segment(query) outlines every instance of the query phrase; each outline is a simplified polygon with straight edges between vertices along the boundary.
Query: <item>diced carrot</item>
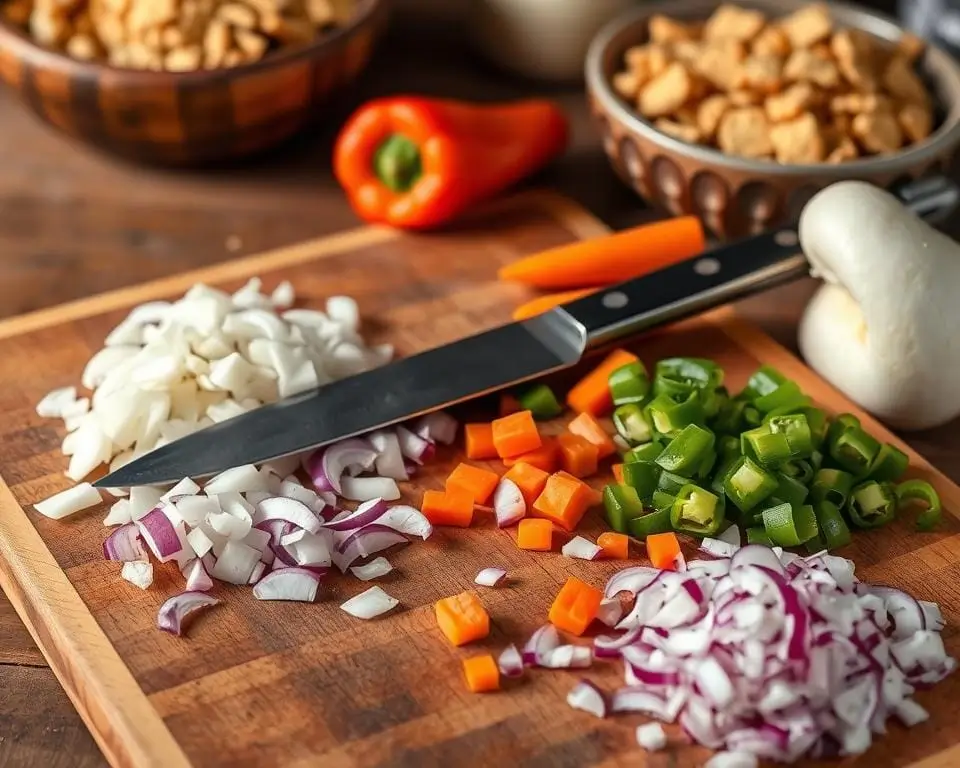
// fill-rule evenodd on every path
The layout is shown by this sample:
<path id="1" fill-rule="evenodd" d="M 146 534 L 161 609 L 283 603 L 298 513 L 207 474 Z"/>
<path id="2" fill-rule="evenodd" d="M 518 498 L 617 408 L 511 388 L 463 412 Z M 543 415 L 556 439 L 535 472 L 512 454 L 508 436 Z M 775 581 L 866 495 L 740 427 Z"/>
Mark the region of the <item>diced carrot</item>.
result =
<path id="1" fill-rule="evenodd" d="M 505 393 L 500 396 L 499 407 L 499 416 L 504 417 L 523 410 L 522 406 L 516 396 L 509 393 Z"/>
<path id="2" fill-rule="evenodd" d="M 490 498 L 499 480 L 499 476 L 492 471 L 461 462 L 449 476 L 446 481 L 446 490 L 458 489 L 468 492 L 476 504 L 485 505 Z"/>
<path id="3" fill-rule="evenodd" d="M 548 473 L 554 473 L 559 467 L 559 446 L 554 437 L 543 437 L 540 448 L 516 457 L 502 459 L 503 463 L 509 467 L 522 462 L 538 468 Z"/>
<path id="4" fill-rule="evenodd" d="M 499 456 L 503 458 L 515 457 L 535 450 L 543 444 L 531 411 L 522 411 L 497 419 L 492 423 L 493 441 Z"/>
<path id="5" fill-rule="evenodd" d="M 624 483 L 623 476 L 623 463 L 617 463 L 612 465 L 612 472 L 617 483 L 622 484 Z"/>
<path id="6" fill-rule="evenodd" d="M 449 488 L 445 491 L 430 490 L 424 491 L 421 509 L 422 514 L 434 525 L 447 525 L 461 527 L 470 527 L 473 517 L 474 499 L 470 492 L 457 488 Z"/>
<path id="7" fill-rule="evenodd" d="M 458 646 L 486 637 L 489 633 L 489 616 L 479 599 L 472 592 L 464 592 L 460 594 L 442 599 L 435 603 L 435 613 L 438 625 L 443 633 L 453 645 Z"/>
<path id="8" fill-rule="evenodd" d="M 671 532 L 649 535 L 645 538 L 647 553 L 653 566 L 663 570 L 675 570 L 677 558 L 681 550 L 676 534 Z"/>
<path id="9" fill-rule="evenodd" d="M 561 462 L 564 471 L 576 477 L 587 477 L 597 472 L 598 465 L 598 447 L 582 436 L 570 433 L 563 433 L 557 437 L 560 450 Z"/>
<path id="10" fill-rule="evenodd" d="M 601 547 L 603 556 L 612 559 L 627 559 L 629 554 L 629 538 L 625 535 L 621 533 L 607 531 L 601 534 L 597 540 L 597 545 Z"/>
<path id="11" fill-rule="evenodd" d="M 557 472 L 549 477 L 543 490 L 534 503 L 531 512 L 533 516 L 547 519 L 567 531 L 573 531 L 591 504 L 593 492 L 589 486 L 577 478 L 565 472 Z"/>
<path id="12" fill-rule="evenodd" d="M 549 476 L 548 472 L 524 462 L 518 462 L 511 467 L 503 477 L 509 479 L 516 484 L 524 498 L 528 508 L 532 505 L 543 490 Z"/>
<path id="13" fill-rule="evenodd" d="M 497 452 L 493 440 L 492 423 L 469 423 L 464 426 L 466 458 L 480 460 L 497 458 Z"/>
<path id="14" fill-rule="evenodd" d="M 468 689 L 474 693 L 498 690 L 500 685 L 500 675 L 497 663 L 492 654 L 463 659 L 463 669 Z"/>
<path id="15" fill-rule="evenodd" d="M 616 453 L 616 446 L 611 437 L 590 413 L 581 413 L 567 425 L 569 432 L 582 437 L 598 447 L 599 452 L 598 458 L 603 459 Z"/>
<path id="16" fill-rule="evenodd" d="M 591 486 L 587 485 L 587 490 L 588 508 L 590 508 L 602 504 L 603 498 L 602 491 L 596 489 Z"/>
<path id="17" fill-rule="evenodd" d="M 550 551 L 552 547 L 553 524 L 549 520 L 528 518 L 524 518 L 519 523 L 517 531 L 517 546 L 521 549 L 539 551 Z"/>
<path id="18" fill-rule="evenodd" d="M 567 581 L 556 597 L 549 611 L 549 620 L 556 627 L 576 635 L 581 636 L 596 616 L 604 594 L 599 590 L 586 584 L 574 577 L 568 577 Z"/>
<path id="19" fill-rule="evenodd" d="M 601 364 L 582 379 L 568 392 L 567 403 L 572 409 L 580 413 L 588 413 L 594 416 L 600 416 L 610 412 L 613 407 L 612 397 L 609 390 L 608 379 L 610 374 L 615 370 L 627 364 L 638 360 L 637 356 L 623 349 L 617 349 L 610 353 Z"/>

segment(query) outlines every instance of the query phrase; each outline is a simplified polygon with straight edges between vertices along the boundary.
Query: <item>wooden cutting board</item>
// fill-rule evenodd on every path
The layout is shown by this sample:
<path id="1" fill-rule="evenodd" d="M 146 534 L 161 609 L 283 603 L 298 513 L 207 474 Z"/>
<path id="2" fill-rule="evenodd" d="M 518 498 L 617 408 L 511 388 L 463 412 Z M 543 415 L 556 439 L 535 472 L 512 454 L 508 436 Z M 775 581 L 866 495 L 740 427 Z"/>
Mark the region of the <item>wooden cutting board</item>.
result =
<path id="1" fill-rule="evenodd" d="M 305 306 L 321 306 L 326 296 L 342 292 L 359 298 L 368 339 L 394 342 L 399 354 L 410 354 L 504 322 L 526 292 L 494 281 L 495 267 L 532 251 L 605 232 L 604 226 L 568 201 L 546 194 L 529 194 L 503 202 L 443 235 L 401 235 L 382 228 L 367 228 L 0 322 L 0 582 L 110 762 L 119 766 L 481 766 L 702 765 L 709 752 L 687 746 L 647 757 L 634 744 L 635 715 L 600 720 L 568 708 L 563 699 L 579 675 L 566 672 L 532 672 L 495 694 L 470 695 L 461 680 L 460 659 L 523 641 L 544 622 L 551 599 L 569 573 L 600 586 L 618 564 L 573 561 L 556 554 L 518 551 L 512 531 L 499 531 L 487 519 L 469 530 L 439 529 L 432 538 L 386 553 L 397 570 L 379 583 L 402 602 L 396 613 L 372 622 L 355 621 L 337 606 L 369 585 L 331 576 L 316 604 L 259 603 L 248 589 L 217 586 L 222 605 L 199 617 L 183 640 L 155 629 L 156 608 L 183 585 L 173 564 L 158 567 L 155 585 L 144 592 L 118 579 L 118 565 L 101 559 L 103 509 L 58 522 L 36 515 L 30 504 L 66 487 L 59 423 L 37 417 L 33 406 L 48 389 L 74 383 L 107 332 L 132 305 L 153 299 L 178 297 L 197 281 L 235 290 L 250 276 L 260 275 L 268 288 L 289 278 Z M 910 452 L 918 475 L 935 483 L 951 513 L 960 510 L 960 490 L 767 337 L 725 310 L 654 333 L 634 347 L 649 362 L 666 355 L 707 355 L 725 366 L 731 388 L 738 389 L 761 361 L 779 368 L 827 408 L 857 412 L 872 432 Z M 949 623 L 944 635 L 949 653 L 960 657 L 960 519 L 949 513 L 940 532 L 920 535 L 904 520 L 878 532 L 859 534 L 849 552 L 863 579 L 895 585 L 941 605 Z M 897 726 L 852 766 L 960 765 L 960 726 L 956 719 L 960 674 L 918 697 L 933 719 L 909 732 Z M 489 639 L 463 649 L 452 649 L 436 628 L 431 604 L 439 598 L 473 588 L 473 577 L 485 565 L 508 569 L 509 585 L 496 590 L 477 588 L 494 621 Z M 418 504 L 423 489 L 438 487 L 459 457 L 450 449 L 404 489 L 405 499 Z M 622 683 L 619 665 L 599 663 L 589 676 L 611 689 Z M 590 512 L 580 531 L 591 538 L 602 530 L 598 512 Z"/>

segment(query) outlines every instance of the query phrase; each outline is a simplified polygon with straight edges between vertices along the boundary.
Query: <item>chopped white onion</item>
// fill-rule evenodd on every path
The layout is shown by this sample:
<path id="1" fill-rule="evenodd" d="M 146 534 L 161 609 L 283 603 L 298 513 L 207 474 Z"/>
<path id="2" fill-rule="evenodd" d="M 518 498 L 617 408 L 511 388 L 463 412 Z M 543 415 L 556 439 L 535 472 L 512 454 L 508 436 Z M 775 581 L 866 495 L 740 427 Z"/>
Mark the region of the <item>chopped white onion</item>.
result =
<path id="1" fill-rule="evenodd" d="M 432 442 L 447 445 L 452 444 L 455 440 L 458 428 L 458 422 L 450 415 L 442 411 L 438 411 L 423 416 L 413 425 L 413 431 L 419 436 Z"/>
<path id="2" fill-rule="evenodd" d="M 103 522 L 104 526 L 122 525 L 131 522 L 130 503 L 128 499 L 121 498 L 111 506 L 109 511 Z"/>
<path id="3" fill-rule="evenodd" d="M 648 751 L 658 751 L 664 749 L 667 744 L 667 737 L 662 727 L 659 723 L 649 723 L 636 728 L 636 739 L 639 746 Z"/>
<path id="4" fill-rule="evenodd" d="M 201 559 L 199 558 L 191 560 L 184 570 L 184 575 L 186 579 L 186 583 L 185 587 L 186 591 L 207 591 L 213 588 L 213 582 L 206 569 Z"/>
<path id="5" fill-rule="evenodd" d="M 401 495 L 395 479 L 384 477 L 355 477 L 343 476 L 341 480 L 341 495 L 348 500 L 359 501 L 367 501 L 379 498 L 389 501 L 400 499 Z"/>
<path id="6" fill-rule="evenodd" d="M 233 584 L 242 585 L 247 584 L 253 570 L 260 557 L 259 551 L 240 542 L 234 541 L 228 541 L 224 547 L 222 553 L 218 556 L 211 575 L 216 579 Z"/>
<path id="7" fill-rule="evenodd" d="M 374 586 L 341 604 L 340 608 L 352 616 L 362 619 L 371 619 L 390 611 L 398 605 L 399 601 L 388 594 L 378 586 Z"/>
<path id="8" fill-rule="evenodd" d="M 159 501 L 164 502 L 169 501 L 176 502 L 180 497 L 187 496 L 193 496 L 201 491 L 200 486 L 189 477 L 185 477 L 166 492 L 161 495 Z"/>
<path id="9" fill-rule="evenodd" d="M 121 571 L 121 577 L 130 583 L 142 589 L 146 590 L 152 585 L 154 578 L 153 566 L 150 562 L 136 561 L 128 561 L 123 564 Z"/>
<path id="10" fill-rule="evenodd" d="M 571 558 L 590 560 L 595 560 L 600 557 L 602 550 L 598 545 L 580 536 L 576 536 L 565 543 L 561 549 L 562 555 Z"/>
<path id="11" fill-rule="evenodd" d="M 50 392 L 42 398 L 36 407 L 36 413 L 40 416 L 46 418 L 62 418 L 65 407 L 72 405 L 77 399 L 77 392 L 76 387 L 69 386 L 56 389 Z"/>
<path id="12" fill-rule="evenodd" d="M 382 557 L 378 557 L 373 560 L 363 565 L 350 567 L 350 572 L 358 579 L 362 581 L 367 581 L 384 576 L 393 570 L 392 566 L 386 558 Z"/>
<path id="13" fill-rule="evenodd" d="M 517 522 L 526 515 L 526 503 L 518 486 L 511 480 L 503 477 L 498 483 L 493 496 L 493 505 L 498 527 L 503 528 Z"/>
<path id="14" fill-rule="evenodd" d="M 739 544 L 732 544 L 725 540 L 706 537 L 702 539 L 699 547 L 700 551 L 704 552 L 713 556 L 721 558 L 731 558 L 737 551 L 740 547 Z"/>
<path id="15" fill-rule="evenodd" d="M 266 481 L 255 466 L 249 464 L 226 470 L 208 480 L 204 486 L 204 492 L 209 496 L 216 496 L 228 492 L 243 493 L 253 491 L 267 491 Z"/>
<path id="16" fill-rule="evenodd" d="M 566 700 L 570 707 L 590 713 L 599 718 L 604 718 L 607 713 L 607 704 L 604 695 L 592 682 L 585 680 L 580 680 L 568 694 Z"/>
<path id="17" fill-rule="evenodd" d="M 77 485 L 38 502 L 33 505 L 37 512 L 49 518 L 58 520 L 102 503 L 102 498 L 98 490 L 89 483 L 81 483 Z"/>
<path id="18" fill-rule="evenodd" d="M 149 486 L 138 486 L 131 489 L 129 498 L 130 506 L 130 516 L 133 521 L 138 520 L 151 511 L 159 506 L 162 494 L 162 490 Z"/>
<path id="19" fill-rule="evenodd" d="M 377 453 L 375 461 L 375 468 L 377 475 L 403 481 L 409 479 L 399 441 L 395 432 L 391 430 L 380 430 L 369 435 L 368 440 Z"/>
<path id="20" fill-rule="evenodd" d="M 514 644 L 511 644 L 503 650 L 498 658 L 498 667 L 501 673 L 506 677 L 519 677 L 523 675 L 524 669 L 524 664 L 522 656 Z"/>
<path id="21" fill-rule="evenodd" d="M 704 764 L 704 768 L 758 768 L 759 761 L 756 755 L 745 752 L 719 752 L 714 755 Z"/>
<path id="22" fill-rule="evenodd" d="M 501 568 L 489 567 L 481 570 L 474 579 L 475 583 L 482 586 L 495 587 L 499 585 L 506 577 L 507 571 Z"/>
<path id="23" fill-rule="evenodd" d="M 273 570 L 258 581 L 253 590 L 255 598 L 261 600 L 276 600 L 306 602 L 313 602 L 316 597 L 321 578 L 316 572 L 302 568 L 288 567 L 277 570 Z"/>

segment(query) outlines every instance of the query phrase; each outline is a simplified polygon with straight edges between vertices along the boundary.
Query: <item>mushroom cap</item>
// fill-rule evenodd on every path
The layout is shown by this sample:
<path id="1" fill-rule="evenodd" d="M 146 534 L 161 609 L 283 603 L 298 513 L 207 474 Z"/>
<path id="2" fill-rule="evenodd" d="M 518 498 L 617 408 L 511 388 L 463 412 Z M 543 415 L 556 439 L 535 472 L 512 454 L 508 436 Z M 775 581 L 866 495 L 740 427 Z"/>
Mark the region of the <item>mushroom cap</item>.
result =
<path id="1" fill-rule="evenodd" d="M 830 185 L 812 198 L 802 212 L 799 228 L 801 245 L 815 272 L 826 280 L 807 307 L 799 328 L 799 347 L 807 362 L 825 378 L 868 411 L 892 425 L 904 429 L 920 429 L 946 423 L 960 412 L 960 246 L 913 214 L 894 195 L 865 182 L 847 181 Z"/>

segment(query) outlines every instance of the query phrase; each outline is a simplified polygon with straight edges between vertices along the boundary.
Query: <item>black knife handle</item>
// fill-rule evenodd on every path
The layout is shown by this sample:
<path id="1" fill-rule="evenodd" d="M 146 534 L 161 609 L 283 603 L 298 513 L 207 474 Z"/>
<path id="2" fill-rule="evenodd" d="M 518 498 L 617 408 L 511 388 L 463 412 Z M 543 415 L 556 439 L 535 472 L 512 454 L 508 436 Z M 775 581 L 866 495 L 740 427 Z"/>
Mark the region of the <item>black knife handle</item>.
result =
<path id="1" fill-rule="evenodd" d="M 719 247 L 694 258 L 603 290 L 561 307 L 558 311 L 566 314 L 582 328 L 587 347 L 596 346 L 624 336 L 635 334 L 653 326 L 680 319 L 789 281 L 808 273 L 808 263 L 800 251 L 796 228 L 782 228 Z"/>

